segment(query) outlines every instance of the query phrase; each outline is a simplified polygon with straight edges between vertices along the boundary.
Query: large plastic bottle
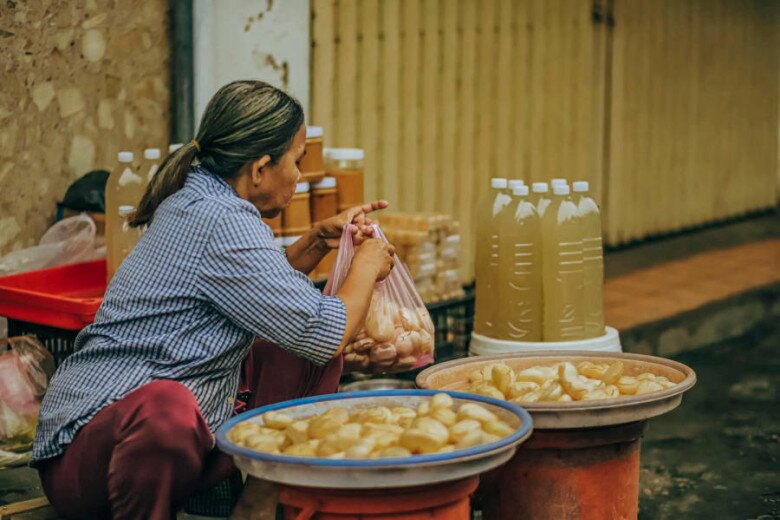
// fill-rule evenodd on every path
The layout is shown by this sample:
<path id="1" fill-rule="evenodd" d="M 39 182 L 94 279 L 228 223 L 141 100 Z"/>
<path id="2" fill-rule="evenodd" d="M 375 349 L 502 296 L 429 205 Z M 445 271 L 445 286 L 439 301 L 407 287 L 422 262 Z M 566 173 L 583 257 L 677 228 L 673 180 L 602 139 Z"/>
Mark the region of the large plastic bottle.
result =
<path id="1" fill-rule="evenodd" d="M 532 184 L 532 189 L 531 200 L 535 205 L 540 218 L 543 217 L 545 211 L 552 199 L 549 196 L 549 185 L 545 182 L 536 182 Z"/>
<path id="2" fill-rule="evenodd" d="M 147 183 L 151 182 L 159 167 L 161 156 L 161 150 L 156 148 L 149 148 L 144 151 L 144 155 L 145 163 L 143 169 L 146 173 L 146 181 Z"/>
<path id="3" fill-rule="evenodd" d="M 110 281 L 114 273 L 114 266 L 118 265 L 114 257 L 116 252 L 114 244 L 113 236 L 121 230 L 122 220 L 119 215 L 119 206 L 128 206 L 137 207 L 145 188 L 145 179 L 133 169 L 134 153 L 126 151 L 118 153 L 118 166 L 110 175 L 106 183 L 105 200 L 105 206 L 107 258 L 107 279 Z"/>
<path id="4" fill-rule="evenodd" d="M 122 205 L 117 209 L 118 223 L 118 227 L 112 238 L 114 254 L 112 256 L 112 272 L 116 272 L 121 264 L 135 246 L 142 234 L 141 228 L 134 228 L 129 225 L 129 220 L 135 212 L 136 208 L 131 205 Z"/>
<path id="5" fill-rule="evenodd" d="M 529 186 L 520 185 L 513 188 L 513 199 L 508 211 L 500 213 L 501 242 L 500 251 L 501 266 L 499 272 L 499 287 L 497 293 L 497 314 L 495 338 L 504 340 L 537 342 L 542 340 L 542 320 L 541 223 L 534 204 L 529 200 Z"/>
<path id="6" fill-rule="evenodd" d="M 598 206 L 595 201 L 589 194 L 589 183 L 585 181 L 573 182 L 574 199 L 579 211 L 580 226 L 583 244 L 583 294 L 585 338 L 599 337 L 604 334 L 605 327 L 603 305 L 603 293 L 604 273 L 601 216 Z"/>
<path id="7" fill-rule="evenodd" d="M 583 277 L 582 242 L 578 207 L 571 198 L 569 185 L 557 185 L 553 188 L 554 198 L 542 216 L 543 255 L 543 341 L 569 341 L 582 339 L 584 331 L 584 316 L 582 295 Z"/>
<path id="8" fill-rule="evenodd" d="M 496 310 L 499 304 L 495 294 L 499 273 L 499 263 L 500 229 L 498 223 L 500 214 L 507 208 L 511 199 L 507 192 L 508 181 L 504 178 L 492 178 L 490 191 L 479 207 L 477 214 L 477 246 L 475 262 L 476 282 L 475 320 L 474 329 L 476 333 L 493 337 L 495 330 Z"/>

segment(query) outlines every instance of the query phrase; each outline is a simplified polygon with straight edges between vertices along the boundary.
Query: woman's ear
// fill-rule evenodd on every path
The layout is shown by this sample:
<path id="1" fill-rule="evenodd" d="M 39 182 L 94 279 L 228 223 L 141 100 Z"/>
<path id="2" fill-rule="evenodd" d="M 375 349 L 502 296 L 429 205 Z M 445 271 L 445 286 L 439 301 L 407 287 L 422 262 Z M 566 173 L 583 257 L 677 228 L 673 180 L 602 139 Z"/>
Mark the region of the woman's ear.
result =
<path id="1" fill-rule="evenodd" d="M 253 184 L 258 185 L 260 184 L 263 178 L 263 174 L 267 171 L 266 167 L 270 164 L 271 160 L 270 155 L 265 155 L 252 163 L 251 173 L 252 179 Z"/>

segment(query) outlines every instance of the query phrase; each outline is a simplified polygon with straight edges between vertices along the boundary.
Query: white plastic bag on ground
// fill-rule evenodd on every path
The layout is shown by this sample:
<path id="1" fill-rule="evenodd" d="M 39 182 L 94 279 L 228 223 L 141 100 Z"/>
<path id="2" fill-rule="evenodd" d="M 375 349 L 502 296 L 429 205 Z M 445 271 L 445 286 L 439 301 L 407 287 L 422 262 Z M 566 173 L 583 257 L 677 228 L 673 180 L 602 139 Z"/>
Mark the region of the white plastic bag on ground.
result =
<path id="1" fill-rule="evenodd" d="M 47 388 L 49 380 L 54 371 L 54 361 L 52 356 L 39 341 L 30 335 L 0 340 L 0 468 L 20 464 L 29 459 L 29 452 L 32 446 L 41 400 Z"/>
<path id="2" fill-rule="evenodd" d="M 46 231 L 37 246 L 10 253 L 0 259 L 0 276 L 57 266 L 83 261 L 93 258 L 95 253 L 95 241 L 96 227 L 94 221 L 84 213 L 77 216 L 66 218 L 57 223 Z"/>

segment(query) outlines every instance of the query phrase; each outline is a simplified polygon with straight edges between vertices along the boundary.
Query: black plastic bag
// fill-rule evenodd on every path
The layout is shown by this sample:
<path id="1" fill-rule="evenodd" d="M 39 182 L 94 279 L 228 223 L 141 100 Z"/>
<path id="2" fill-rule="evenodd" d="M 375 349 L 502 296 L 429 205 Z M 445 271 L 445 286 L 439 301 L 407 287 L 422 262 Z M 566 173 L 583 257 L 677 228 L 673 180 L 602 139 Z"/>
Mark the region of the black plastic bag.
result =
<path id="1" fill-rule="evenodd" d="M 105 213 L 105 186 L 110 172 L 103 170 L 95 170 L 86 174 L 71 184 L 66 193 L 62 205 L 67 208 L 76 211 L 96 212 Z"/>

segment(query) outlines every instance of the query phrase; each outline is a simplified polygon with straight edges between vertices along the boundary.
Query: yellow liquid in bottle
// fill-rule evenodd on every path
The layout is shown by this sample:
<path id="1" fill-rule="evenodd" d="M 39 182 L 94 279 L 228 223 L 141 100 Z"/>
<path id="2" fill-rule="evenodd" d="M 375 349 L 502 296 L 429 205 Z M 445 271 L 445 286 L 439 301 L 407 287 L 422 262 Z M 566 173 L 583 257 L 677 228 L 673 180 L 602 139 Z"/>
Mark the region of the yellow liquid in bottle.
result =
<path id="1" fill-rule="evenodd" d="M 112 260 L 112 264 L 109 264 L 110 270 L 112 274 L 116 272 L 121 264 L 130 253 L 137 243 L 143 232 L 141 228 L 134 228 L 129 225 L 129 220 L 132 214 L 122 215 L 118 212 L 117 215 L 117 226 L 116 231 L 112 236 L 112 243 L 111 247 L 113 251 Z"/>
<path id="2" fill-rule="evenodd" d="M 496 297 L 496 291 L 498 284 L 500 229 L 498 224 L 499 216 L 511 201 L 511 197 L 502 190 L 491 189 L 487 199 L 477 213 L 477 247 L 475 263 L 476 286 L 475 291 L 475 311 L 474 332 L 494 338 L 495 330 L 496 311 L 499 303 Z"/>
<path id="3" fill-rule="evenodd" d="M 131 164 L 120 163 L 116 169 L 111 173 L 107 181 L 105 190 L 105 234 L 107 250 L 107 280 L 110 281 L 115 271 L 115 267 L 121 263 L 121 258 L 117 263 L 117 258 L 120 258 L 114 236 L 122 232 L 123 219 L 119 214 L 119 207 L 125 205 L 137 207 L 143 195 L 146 186 L 143 178 L 133 169 Z"/>
<path id="4" fill-rule="evenodd" d="M 533 203 L 526 197 L 514 197 L 509 211 L 503 212 L 500 216 L 501 237 L 499 282 L 498 293 L 494 297 L 496 304 L 496 330 L 494 338 L 506 340 L 538 342 L 542 340 L 542 308 L 541 237 L 540 220 Z"/>
<path id="5" fill-rule="evenodd" d="M 570 341 L 582 339 L 584 331 L 583 301 L 582 297 L 583 277 L 582 243 L 578 213 L 578 208 L 569 196 L 556 196 L 544 213 L 542 220 L 543 252 L 543 341 Z"/>
<path id="6" fill-rule="evenodd" d="M 603 294 L 604 272 L 601 219 L 599 209 L 595 201 L 585 193 L 578 198 L 578 207 L 580 218 L 580 226 L 583 243 L 583 297 L 584 319 L 584 338 L 592 338 L 602 336 L 605 332 L 605 327 L 603 305 Z"/>

